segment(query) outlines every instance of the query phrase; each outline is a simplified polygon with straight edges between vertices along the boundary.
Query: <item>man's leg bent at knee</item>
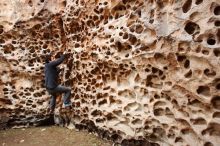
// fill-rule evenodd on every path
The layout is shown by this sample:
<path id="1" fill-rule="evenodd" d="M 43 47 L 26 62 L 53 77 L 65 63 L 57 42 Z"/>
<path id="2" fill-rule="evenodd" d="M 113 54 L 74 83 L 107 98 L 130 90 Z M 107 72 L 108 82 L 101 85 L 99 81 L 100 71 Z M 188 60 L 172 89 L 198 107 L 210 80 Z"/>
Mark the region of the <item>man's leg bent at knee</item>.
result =
<path id="1" fill-rule="evenodd" d="M 49 113 L 53 113 L 56 105 L 56 95 L 51 93 L 48 93 L 51 95 L 49 103 L 49 107 L 48 111 Z"/>
<path id="2" fill-rule="evenodd" d="M 53 110 L 55 109 L 56 103 L 56 97 L 53 95 L 51 95 L 50 104 L 50 109 Z"/>
<path id="3" fill-rule="evenodd" d="M 72 106 L 71 105 L 70 97 L 71 93 L 71 88 L 59 85 L 60 86 L 58 86 L 54 89 L 58 92 L 64 93 L 63 100 L 64 107 Z"/>
<path id="4" fill-rule="evenodd" d="M 71 106 L 70 96 L 71 94 L 71 89 L 67 87 L 66 88 L 68 89 L 67 92 L 66 91 L 63 97 L 63 102 L 65 107 Z"/>

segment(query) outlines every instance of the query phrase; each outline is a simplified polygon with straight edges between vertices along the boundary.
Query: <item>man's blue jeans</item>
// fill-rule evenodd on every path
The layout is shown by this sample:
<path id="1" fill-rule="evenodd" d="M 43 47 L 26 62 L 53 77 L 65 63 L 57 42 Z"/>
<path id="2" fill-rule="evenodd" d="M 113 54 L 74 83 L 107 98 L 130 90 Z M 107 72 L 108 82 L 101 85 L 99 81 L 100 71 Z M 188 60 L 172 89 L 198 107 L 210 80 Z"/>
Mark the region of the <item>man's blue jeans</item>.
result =
<path id="1" fill-rule="evenodd" d="M 71 88 L 59 85 L 55 88 L 53 89 L 47 89 L 47 90 L 50 94 L 51 95 L 50 104 L 50 109 L 53 110 L 55 109 L 56 103 L 56 94 L 59 93 L 65 93 L 63 97 L 63 99 L 64 107 L 71 106 L 70 96 L 71 94 Z"/>

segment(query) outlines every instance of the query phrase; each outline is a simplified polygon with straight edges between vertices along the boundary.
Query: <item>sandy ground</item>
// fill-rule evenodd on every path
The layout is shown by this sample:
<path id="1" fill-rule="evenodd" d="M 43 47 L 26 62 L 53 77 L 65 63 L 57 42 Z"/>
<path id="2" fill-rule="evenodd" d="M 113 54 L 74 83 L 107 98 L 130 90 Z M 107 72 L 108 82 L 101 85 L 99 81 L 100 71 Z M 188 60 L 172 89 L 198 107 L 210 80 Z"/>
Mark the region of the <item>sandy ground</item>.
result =
<path id="1" fill-rule="evenodd" d="M 86 131 L 82 131 L 70 130 L 66 128 L 55 126 L 52 126 L 48 127 L 38 127 L 30 128 L 16 129 L 0 130 L 0 146 L 112 146 L 112 144 L 99 138 L 92 134 L 90 134 Z"/>

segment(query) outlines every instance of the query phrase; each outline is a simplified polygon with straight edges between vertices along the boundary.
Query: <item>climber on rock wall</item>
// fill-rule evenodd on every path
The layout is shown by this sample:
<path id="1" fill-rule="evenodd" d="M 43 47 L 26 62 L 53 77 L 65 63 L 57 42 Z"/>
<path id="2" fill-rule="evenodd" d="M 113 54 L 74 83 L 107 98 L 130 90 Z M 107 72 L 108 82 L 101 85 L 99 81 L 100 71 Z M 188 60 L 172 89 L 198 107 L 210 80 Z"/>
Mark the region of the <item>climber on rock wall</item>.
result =
<path id="1" fill-rule="evenodd" d="M 50 95 L 51 95 L 49 109 L 51 114 L 52 113 L 53 113 L 55 108 L 56 102 L 56 94 L 59 93 L 65 93 L 63 97 L 63 107 L 68 109 L 71 108 L 71 103 L 70 98 L 71 92 L 71 88 L 63 86 L 58 84 L 58 81 L 60 70 L 58 67 L 58 65 L 60 65 L 68 55 L 68 54 L 61 55 L 60 58 L 57 59 L 53 61 L 51 61 L 52 56 L 53 58 L 53 53 L 50 53 L 50 55 L 47 55 L 45 61 L 45 70 L 44 68 L 45 76 L 45 86 Z"/>

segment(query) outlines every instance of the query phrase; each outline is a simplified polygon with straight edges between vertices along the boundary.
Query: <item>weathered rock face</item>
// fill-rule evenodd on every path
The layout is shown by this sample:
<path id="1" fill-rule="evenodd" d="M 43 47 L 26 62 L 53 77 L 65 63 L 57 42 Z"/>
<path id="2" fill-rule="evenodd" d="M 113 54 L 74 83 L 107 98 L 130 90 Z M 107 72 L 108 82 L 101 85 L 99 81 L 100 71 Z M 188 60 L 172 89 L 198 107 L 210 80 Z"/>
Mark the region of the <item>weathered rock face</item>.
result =
<path id="1" fill-rule="evenodd" d="M 1 0 L 0 24 L 0 80 L 1 84 L 0 89 L 0 124 L 17 125 L 22 124 L 38 124 L 43 120 L 47 118 L 46 109 L 48 102 L 49 96 L 44 87 L 43 80 L 44 55 L 52 50 L 59 54 L 64 51 L 61 46 L 66 43 L 66 51 L 72 54 L 63 65 L 64 70 L 61 75 L 62 84 L 72 87 L 72 96 L 73 110 L 67 113 L 60 108 L 62 103 L 59 97 L 56 112 L 56 122 L 68 125 L 70 123 L 75 124 L 76 128 L 86 128 L 97 133 L 101 136 L 126 145 L 140 145 L 148 141 L 157 145 L 202 145 L 206 146 L 219 145 L 220 129 L 220 19 L 220 1 L 216 0 L 205 1 L 201 0 L 186 0 L 182 1 L 172 0 L 161 1 L 157 0 L 89 0 L 68 0 L 64 1 L 46 0 L 17 0 L 11 1 Z"/>

